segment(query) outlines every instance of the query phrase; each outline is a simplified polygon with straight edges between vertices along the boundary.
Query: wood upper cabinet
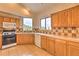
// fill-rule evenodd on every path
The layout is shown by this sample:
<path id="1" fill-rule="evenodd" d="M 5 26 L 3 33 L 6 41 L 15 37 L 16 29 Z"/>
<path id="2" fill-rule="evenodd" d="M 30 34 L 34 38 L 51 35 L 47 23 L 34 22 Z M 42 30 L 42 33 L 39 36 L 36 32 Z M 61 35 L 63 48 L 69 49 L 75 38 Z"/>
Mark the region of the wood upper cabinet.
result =
<path id="1" fill-rule="evenodd" d="M 47 50 L 47 41 L 46 36 L 43 36 L 42 34 L 41 39 L 41 48 L 44 48 L 42 49 Z"/>
<path id="2" fill-rule="evenodd" d="M 68 26 L 71 27 L 79 27 L 79 6 L 78 6 L 68 9 Z"/>
<path id="3" fill-rule="evenodd" d="M 53 55 L 54 55 L 55 47 L 55 43 L 53 38 L 51 37 L 47 37 L 47 51 Z"/>
<path id="4" fill-rule="evenodd" d="M 72 22 L 72 8 L 68 9 L 68 27 L 73 27 Z"/>
<path id="5" fill-rule="evenodd" d="M 16 19 L 15 18 L 11 18 L 11 22 L 14 23 L 16 23 Z"/>
<path id="6" fill-rule="evenodd" d="M 59 27 L 58 23 L 59 24 L 58 14 L 56 13 L 54 14 L 52 14 L 51 18 L 52 18 L 51 22 L 52 21 L 51 25 L 52 23 L 52 27 Z"/>
<path id="7" fill-rule="evenodd" d="M 0 23 L 2 23 L 4 19 L 3 17 L 0 17 Z"/>
<path id="8" fill-rule="evenodd" d="M 18 18 L 16 18 L 16 27 L 19 27 L 20 25 L 20 19 Z"/>
<path id="9" fill-rule="evenodd" d="M 72 26 L 75 27 L 79 27 L 79 6 L 75 6 L 77 7 L 73 7 L 72 10 Z"/>
<path id="10" fill-rule="evenodd" d="M 79 27 L 79 6 L 76 6 L 62 11 L 60 11 L 56 13 L 52 14 L 52 27 Z"/>
<path id="11" fill-rule="evenodd" d="M 34 42 L 34 35 L 32 34 L 17 34 L 16 37 L 17 44 L 33 44 Z"/>
<path id="12" fill-rule="evenodd" d="M 55 42 L 55 55 L 58 56 L 66 56 L 66 51 L 67 53 L 66 48 L 66 41 L 60 39 L 56 39 Z"/>
<path id="13" fill-rule="evenodd" d="M 68 16 L 68 11 L 67 10 L 63 10 L 63 11 L 58 12 L 54 14 L 52 14 L 52 27 L 67 27 L 68 23 L 68 18 L 67 20 Z"/>
<path id="14" fill-rule="evenodd" d="M 4 17 L 4 22 L 11 22 L 11 18 L 7 17 Z"/>
<path id="15" fill-rule="evenodd" d="M 79 56 L 79 43 L 77 42 L 68 42 L 67 49 L 67 55 L 70 56 Z"/>
<path id="16" fill-rule="evenodd" d="M 66 10 L 65 10 L 58 12 L 58 13 L 59 25 L 58 23 L 59 27 L 67 27 L 68 25 L 67 26 L 68 22 L 68 18 L 67 20 L 68 16 L 68 11 Z"/>

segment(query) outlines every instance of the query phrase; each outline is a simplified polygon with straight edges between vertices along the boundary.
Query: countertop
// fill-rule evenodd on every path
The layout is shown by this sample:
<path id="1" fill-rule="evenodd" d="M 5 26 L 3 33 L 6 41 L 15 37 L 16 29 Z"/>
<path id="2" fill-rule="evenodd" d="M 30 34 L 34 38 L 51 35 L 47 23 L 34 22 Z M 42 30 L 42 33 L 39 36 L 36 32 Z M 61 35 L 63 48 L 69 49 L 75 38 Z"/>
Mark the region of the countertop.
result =
<path id="1" fill-rule="evenodd" d="M 79 38 L 73 37 L 61 36 L 54 35 L 52 34 L 48 34 L 40 33 L 28 32 L 20 32 L 15 34 L 37 34 L 46 36 L 51 37 L 55 39 L 60 39 L 70 41 L 79 42 Z"/>
<path id="2" fill-rule="evenodd" d="M 33 32 L 19 32 L 17 33 L 16 31 L 16 34 L 36 34 Z"/>

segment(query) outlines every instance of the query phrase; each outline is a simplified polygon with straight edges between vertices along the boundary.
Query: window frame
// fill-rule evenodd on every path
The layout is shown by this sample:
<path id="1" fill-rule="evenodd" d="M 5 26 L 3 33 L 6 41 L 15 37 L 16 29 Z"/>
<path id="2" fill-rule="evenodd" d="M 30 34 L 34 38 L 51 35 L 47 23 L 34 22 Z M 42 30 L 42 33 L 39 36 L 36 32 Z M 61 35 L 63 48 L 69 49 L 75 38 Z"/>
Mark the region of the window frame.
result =
<path id="1" fill-rule="evenodd" d="M 41 18 L 40 21 L 40 28 L 42 31 L 41 26 L 41 20 L 44 19 L 45 19 L 45 29 L 43 30 L 51 30 L 52 28 L 52 23 L 51 25 L 51 29 L 46 29 L 46 18 L 50 18 L 52 17 L 45 17 L 45 18 Z M 51 22 L 52 22 L 52 21 L 51 20 Z"/>
<path id="2" fill-rule="evenodd" d="M 33 29 L 33 21 L 32 17 L 23 17 L 22 20 L 22 24 L 23 26 L 22 27 L 24 28 L 24 22 L 23 18 L 31 18 L 32 20 L 32 30 L 24 30 L 23 28 L 23 31 L 32 31 Z"/>

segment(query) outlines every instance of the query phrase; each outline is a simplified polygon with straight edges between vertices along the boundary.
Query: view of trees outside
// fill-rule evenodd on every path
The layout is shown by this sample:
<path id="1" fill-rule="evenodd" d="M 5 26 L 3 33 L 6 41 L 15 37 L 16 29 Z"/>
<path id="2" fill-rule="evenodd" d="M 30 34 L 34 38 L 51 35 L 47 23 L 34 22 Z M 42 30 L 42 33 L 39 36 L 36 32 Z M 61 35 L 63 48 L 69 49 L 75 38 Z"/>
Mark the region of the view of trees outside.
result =
<path id="1" fill-rule="evenodd" d="M 24 31 L 28 31 L 32 30 L 32 18 L 23 18 L 23 29 Z"/>
<path id="2" fill-rule="evenodd" d="M 45 30 L 45 19 L 41 19 L 41 29 L 44 30 Z"/>
<path id="3" fill-rule="evenodd" d="M 47 30 L 51 30 L 51 18 L 46 18 L 46 28 Z"/>
<path id="4" fill-rule="evenodd" d="M 51 18 L 43 18 L 45 19 L 41 19 L 41 30 L 51 30 Z"/>

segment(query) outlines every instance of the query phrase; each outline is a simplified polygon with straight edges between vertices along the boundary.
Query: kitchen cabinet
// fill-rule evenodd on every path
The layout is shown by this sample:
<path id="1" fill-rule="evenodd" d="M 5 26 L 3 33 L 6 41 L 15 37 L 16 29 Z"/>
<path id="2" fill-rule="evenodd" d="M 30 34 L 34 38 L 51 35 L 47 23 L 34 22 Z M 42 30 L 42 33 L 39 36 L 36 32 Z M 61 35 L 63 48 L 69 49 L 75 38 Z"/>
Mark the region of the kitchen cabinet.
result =
<path id="1" fill-rule="evenodd" d="M 18 18 L 16 18 L 16 27 L 19 28 L 20 26 L 20 19 Z"/>
<path id="2" fill-rule="evenodd" d="M 66 51 L 67 53 L 66 47 L 67 49 L 66 45 L 66 41 L 60 39 L 56 39 L 55 42 L 55 55 L 58 56 L 66 56 Z"/>
<path id="3" fill-rule="evenodd" d="M 67 49 L 67 55 L 70 56 L 79 56 L 79 43 L 77 42 L 70 42 L 72 41 L 68 42 Z"/>
<path id="4" fill-rule="evenodd" d="M 4 17 L 4 22 L 11 22 L 11 18 L 9 17 Z"/>
<path id="5" fill-rule="evenodd" d="M 72 26 L 75 27 L 79 27 L 79 6 L 75 6 L 77 7 L 73 7 L 72 10 Z"/>
<path id="6" fill-rule="evenodd" d="M 55 47 L 55 45 L 54 38 L 50 37 L 47 37 L 47 49 L 46 50 L 53 55 L 54 55 Z"/>
<path id="7" fill-rule="evenodd" d="M 16 37 L 17 44 L 34 44 L 34 35 L 32 34 L 17 34 Z"/>
<path id="8" fill-rule="evenodd" d="M 72 8 L 69 8 L 68 11 L 68 27 L 73 27 L 72 22 Z"/>
<path id="9" fill-rule="evenodd" d="M 52 27 L 79 27 L 79 19 L 78 21 L 79 17 L 79 6 L 76 6 L 62 11 L 57 12 L 53 14 L 52 15 Z"/>
<path id="10" fill-rule="evenodd" d="M 16 19 L 15 18 L 11 18 L 11 22 L 14 23 L 16 23 Z"/>
<path id="11" fill-rule="evenodd" d="M 47 41 L 46 36 L 41 35 L 41 47 L 42 49 L 47 50 Z"/>
<path id="12" fill-rule="evenodd" d="M 0 50 L 2 47 L 2 36 L 0 36 Z M 2 35 L 1 33 L 0 35 Z"/>
<path id="13" fill-rule="evenodd" d="M 68 16 L 68 11 L 67 10 L 63 10 L 63 11 L 58 12 L 52 15 L 52 27 L 67 27 L 68 23 L 68 18 L 67 20 Z"/>
<path id="14" fill-rule="evenodd" d="M 52 23 L 52 27 L 59 27 L 59 23 L 58 14 L 56 13 L 54 14 L 52 14 L 51 19 L 52 17 L 51 23 L 52 21 L 51 25 Z"/>
<path id="15" fill-rule="evenodd" d="M 79 22 L 78 18 L 79 20 L 78 14 L 79 16 L 79 6 L 75 6 L 77 7 L 73 7 L 69 9 L 68 10 L 68 21 L 69 27 L 79 27 Z"/>
<path id="16" fill-rule="evenodd" d="M 54 50 L 55 44 L 54 46 L 55 43 L 53 38 L 48 36 L 43 36 L 42 34 L 41 39 L 41 48 L 45 50 L 51 54 L 54 55 L 54 54 L 55 48 Z"/>
<path id="17" fill-rule="evenodd" d="M 59 56 L 79 56 L 79 41 L 66 40 L 65 41 L 63 37 L 63 39 L 50 37 L 49 36 L 41 35 L 41 45 L 42 49 L 43 49 L 52 55 Z"/>
<path id="18" fill-rule="evenodd" d="M 4 19 L 3 17 L 0 17 L 0 23 L 2 23 Z"/>
<path id="19" fill-rule="evenodd" d="M 2 28 L 2 24 L 4 19 L 3 17 L 0 17 L 0 30 L 4 29 Z"/>
<path id="20" fill-rule="evenodd" d="M 67 26 L 68 22 L 68 18 L 67 20 L 68 16 L 68 14 L 67 10 L 63 10 L 63 11 L 58 12 L 58 18 L 59 22 L 58 26 L 61 27 L 67 27 L 68 25 Z"/>

